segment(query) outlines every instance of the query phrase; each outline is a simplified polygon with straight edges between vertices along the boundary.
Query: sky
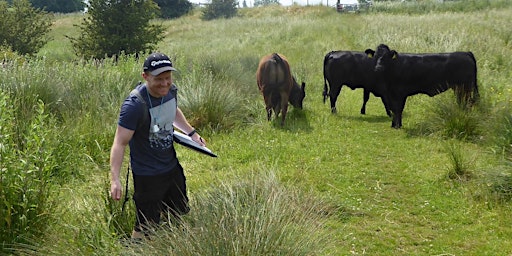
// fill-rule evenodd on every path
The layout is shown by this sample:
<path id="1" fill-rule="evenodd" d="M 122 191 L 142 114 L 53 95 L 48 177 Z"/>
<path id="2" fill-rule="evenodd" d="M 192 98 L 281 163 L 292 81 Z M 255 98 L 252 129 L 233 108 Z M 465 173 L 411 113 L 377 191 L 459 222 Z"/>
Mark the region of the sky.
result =
<path id="1" fill-rule="evenodd" d="M 335 5 L 337 0 L 279 0 L 280 4 L 284 6 L 289 6 L 295 3 L 302 6 L 311 5 L 320 5 L 318 4 L 333 6 Z M 210 0 L 189 0 L 190 2 L 199 4 L 200 3 L 207 3 L 212 1 Z M 356 2 L 357 4 L 357 0 L 340 0 L 340 3 L 346 3 L 350 4 Z M 252 7 L 255 0 L 246 0 L 247 6 Z M 243 0 L 238 0 L 240 4 L 241 7 Z M 87 0 L 83 1 L 87 3 Z"/>
<path id="2" fill-rule="evenodd" d="M 337 0 L 279 0 L 280 4 L 284 6 L 289 6 L 293 4 L 294 3 L 304 6 L 309 5 L 318 5 L 320 4 L 325 5 L 334 6 Z M 195 3 L 206 3 L 212 1 L 210 0 L 189 0 L 190 2 Z M 255 0 L 246 0 L 247 6 L 252 7 Z M 353 2 L 357 2 L 357 0 L 339 0 L 343 3 L 344 2 L 348 2 L 352 3 Z M 243 0 L 238 0 L 240 4 L 241 6 L 243 1 Z"/>

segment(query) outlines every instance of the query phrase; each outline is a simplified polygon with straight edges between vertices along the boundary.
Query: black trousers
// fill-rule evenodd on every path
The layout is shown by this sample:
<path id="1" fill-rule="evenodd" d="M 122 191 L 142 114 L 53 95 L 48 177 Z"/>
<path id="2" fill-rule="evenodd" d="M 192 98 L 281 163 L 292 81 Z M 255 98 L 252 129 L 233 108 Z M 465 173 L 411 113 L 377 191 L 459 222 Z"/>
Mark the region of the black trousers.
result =
<path id="1" fill-rule="evenodd" d="M 182 166 L 178 163 L 176 167 L 171 172 L 153 176 L 149 176 L 133 175 L 134 185 L 134 193 L 133 198 L 137 212 L 137 217 L 134 230 L 140 232 L 147 228 L 160 223 L 161 214 L 170 214 L 177 219 L 181 215 L 188 213 L 190 209 L 188 205 L 189 200 L 187 195 L 186 180 Z"/>

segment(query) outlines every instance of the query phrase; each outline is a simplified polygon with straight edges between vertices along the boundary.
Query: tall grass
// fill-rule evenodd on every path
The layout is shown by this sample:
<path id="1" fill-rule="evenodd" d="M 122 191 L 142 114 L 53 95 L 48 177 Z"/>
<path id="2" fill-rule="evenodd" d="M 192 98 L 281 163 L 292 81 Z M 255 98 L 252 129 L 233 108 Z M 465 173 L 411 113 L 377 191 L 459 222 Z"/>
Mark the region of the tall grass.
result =
<path id="1" fill-rule="evenodd" d="M 478 141 L 484 134 L 482 120 L 489 114 L 485 108 L 485 101 L 482 101 L 480 105 L 476 105 L 468 108 L 457 103 L 453 94 L 449 91 L 430 99 L 425 99 L 431 102 L 425 107 L 424 116 L 424 120 L 417 125 L 417 127 L 410 129 L 410 133 L 416 133 L 426 135 L 434 135 L 446 138 L 454 138 L 460 140 Z"/>
<path id="2" fill-rule="evenodd" d="M 185 217 L 184 222 L 180 225 L 176 226 L 170 223 L 152 235 L 151 240 L 141 245 L 136 245 L 132 252 L 126 255 L 191 255 L 321 255 L 327 253 L 332 242 L 332 238 L 322 230 L 328 218 L 322 214 L 331 207 L 319 199 L 292 188 L 287 187 L 280 183 L 274 172 L 266 170 L 256 170 L 248 177 L 239 177 L 231 181 L 222 183 L 207 189 L 206 193 L 197 194 L 193 199 L 192 211 L 190 215 Z"/>
<path id="3" fill-rule="evenodd" d="M 398 14 L 404 13 L 407 14 L 422 14 L 432 12 L 473 12 L 485 10 L 491 8 L 502 8 L 510 6 L 510 2 L 503 0 L 493 0 L 489 1 L 473 0 L 444 1 L 434 0 L 424 0 L 422 1 L 380 1 L 374 3 L 371 9 L 374 12 L 380 12 Z"/>
<path id="4" fill-rule="evenodd" d="M 167 222 L 155 229 L 148 240 L 133 244 L 122 235 L 119 239 L 105 231 L 111 219 L 98 218 L 102 213 L 102 205 L 88 205 L 96 200 L 89 196 L 82 195 L 75 199 L 76 203 L 88 206 L 79 212 L 71 212 L 79 215 L 75 220 L 57 228 L 67 230 L 59 235 L 72 235 L 75 239 L 62 241 L 67 244 L 51 243 L 57 237 L 45 237 L 41 240 L 48 242 L 39 244 L 35 253 L 29 246 L 18 248 L 17 252 L 22 255 L 40 254 L 47 255 L 108 255 L 112 254 L 121 255 L 320 255 L 332 250 L 333 239 L 324 229 L 329 217 L 328 213 L 334 208 L 321 199 L 282 184 L 272 170 L 257 170 L 249 177 L 238 176 L 207 188 L 207 192 L 195 194 L 191 197 L 191 206 L 193 210 L 177 225 L 173 222 Z M 87 222 L 87 218 L 102 220 L 87 226 L 80 226 L 82 221 Z M 65 211 L 73 211 L 75 207 Z"/>
<path id="5" fill-rule="evenodd" d="M 472 177 L 471 164 L 468 159 L 472 156 L 466 156 L 465 152 L 462 152 L 461 146 L 454 143 L 451 143 L 446 146 L 450 161 L 451 165 L 447 173 L 447 177 L 452 180 L 463 181 L 470 179 Z"/>

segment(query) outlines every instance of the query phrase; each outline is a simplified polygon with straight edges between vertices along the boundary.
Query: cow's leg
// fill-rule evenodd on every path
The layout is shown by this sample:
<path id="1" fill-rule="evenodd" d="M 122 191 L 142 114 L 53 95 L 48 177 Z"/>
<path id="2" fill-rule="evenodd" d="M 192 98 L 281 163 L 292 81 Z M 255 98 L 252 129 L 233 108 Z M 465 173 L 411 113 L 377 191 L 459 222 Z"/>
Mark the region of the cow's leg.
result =
<path id="1" fill-rule="evenodd" d="M 360 111 L 361 114 L 366 114 L 366 104 L 369 99 L 370 95 L 370 92 L 366 89 L 364 89 L 363 98 L 363 103 L 362 107 Z"/>
<path id="2" fill-rule="evenodd" d="M 336 84 L 330 88 L 330 94 L 329 92 L 331 107 L 331 112 L 333 113 L 337 113 L 336 104 L 337 99 L 341 91 L 342 86 L 340 85 L 336 85 Z"/>
<path id="3" fill-rule="evenodd" d="M 405 105 L 406 101 L 406 97 L 402 97 L 399 101 L 396 102 L 398 103 L 396 107 L 397 107 L 397 110 L 392 112 L 394 112 L 392 127 L 398 129 L 402 127 L 402 115 Z"/>
<path id="4" fill-rule="evenodd" d="M 281 111 L 281 103 L 279 100 L 278 102 L 274 102 L 275 105 L 273 111 L 274 109 L 275 117 L 278 118 Z"/>
<path id="5" fill-rule="evenodd" d="M 266 108 L 267 116 L 267 120 L 269 121 L 271 120 L 272 110 L 272 104 L 271 102 L 272 94 L 266 96 L 264 96 L 264 99 Z"/>
<path id="6" fill-rule="evenodd" d="M 283 92 L 281 94 L 281 126 L 284 126 L 285 120 L 287 114 L 288 104 L 288 99 L 289 97 L 287 93 Z"/>
<path id="7" fill-rule="evenodd" d="M 271 119 L 272 112 L 272 108 L 270 107 L 266 107 L 267 116 L 267 120 L 270 121 Z"/>
<path id="8" fill-rule="evenodd" d="M 383 96 L 382 98 L 381 96 L 381 99 L 386 111 L 386 114 L 389 116 L 387 117 L 392 117 L 392 114 L 388 104 Z"/>

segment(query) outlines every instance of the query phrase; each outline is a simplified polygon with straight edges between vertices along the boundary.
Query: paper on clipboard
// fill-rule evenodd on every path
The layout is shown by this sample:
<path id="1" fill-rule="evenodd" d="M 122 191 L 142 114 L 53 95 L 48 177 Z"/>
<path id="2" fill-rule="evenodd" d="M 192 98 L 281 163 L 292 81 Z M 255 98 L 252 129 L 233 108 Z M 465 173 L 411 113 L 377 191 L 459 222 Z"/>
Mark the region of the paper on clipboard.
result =
<path id="1" fill-rule="evenodd" d="M 211 151 L 211 150 L 206 147 L 202 146 L 196 142 L 191 139 L 192 138 L 180 132 L 174 130 L 173 135 L 174 141 L 186 147 L 197 151 L 204 154 L 208 155 L 212 157 L 216 157 L 218 156 Z"/>

